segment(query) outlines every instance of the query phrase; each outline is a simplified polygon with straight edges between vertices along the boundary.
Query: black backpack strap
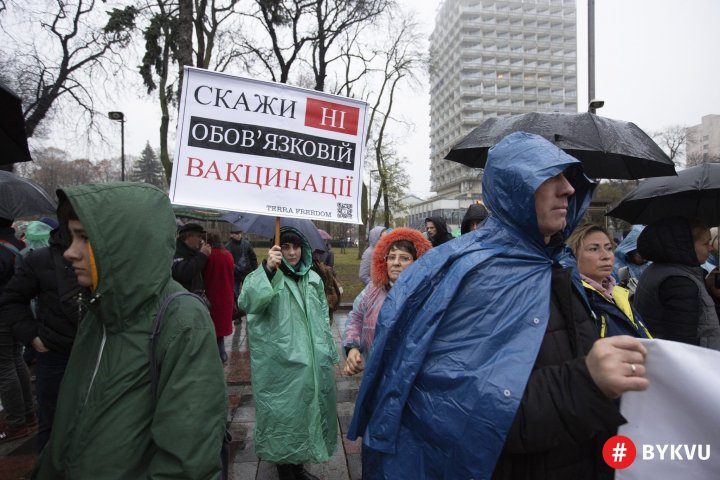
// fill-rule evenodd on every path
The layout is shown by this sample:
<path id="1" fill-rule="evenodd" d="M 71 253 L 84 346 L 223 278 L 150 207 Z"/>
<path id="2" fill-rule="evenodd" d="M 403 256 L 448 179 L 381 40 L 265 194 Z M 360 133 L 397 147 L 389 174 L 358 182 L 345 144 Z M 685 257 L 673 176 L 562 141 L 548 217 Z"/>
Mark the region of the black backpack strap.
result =
<path id="1" fill-rule="evenodd" d="M 157 343 L 166 311 L 170 303 L 176 298 L 182 296 L 189 296 L 197 298 L 204 305 L 203 300 L 198 296 L 190 292 L 184 291 L 179 291 L 172 293 L 165 297 L 155 317 L 149 342 L 150 366 L 150 372 L 151 388 L 153 399 L 157 399 L 157 391 L 159 379 L 159 368 L 156 357 Z"/>

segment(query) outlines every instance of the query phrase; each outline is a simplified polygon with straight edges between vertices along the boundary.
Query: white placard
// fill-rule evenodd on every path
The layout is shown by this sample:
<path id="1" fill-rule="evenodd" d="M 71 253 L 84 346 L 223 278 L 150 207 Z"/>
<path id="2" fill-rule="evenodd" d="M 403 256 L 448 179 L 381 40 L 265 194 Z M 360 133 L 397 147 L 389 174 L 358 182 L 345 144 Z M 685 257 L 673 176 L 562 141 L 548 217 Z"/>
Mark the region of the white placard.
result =
<path id="1" fill-rule="evenodd" d="M 706 480 L 720 478 L 720 352 L 686 344 L 661 340 L 641 340 L 647 348 L 646 368 L 650 387 L 645 392 L 630 392 L 623 395 L 621 405 L 621 413 L 629 422 L 620 428 L 618 433 L 632 439 L 637 453 L 633 463 L 625 469 L 616 471 L 615 480 L 677 479 L 688 480 Z"/>
<path id="2" fill-rule="evenodd" d="M 360 101 L 271 82 L 259 81 L 185 66 L 183 91 L 179 114 L 175 159 L 169 195 L 174 204 L 271 215 L 361 224 L 360 215 L 363 156 L 367 103 Z"/>

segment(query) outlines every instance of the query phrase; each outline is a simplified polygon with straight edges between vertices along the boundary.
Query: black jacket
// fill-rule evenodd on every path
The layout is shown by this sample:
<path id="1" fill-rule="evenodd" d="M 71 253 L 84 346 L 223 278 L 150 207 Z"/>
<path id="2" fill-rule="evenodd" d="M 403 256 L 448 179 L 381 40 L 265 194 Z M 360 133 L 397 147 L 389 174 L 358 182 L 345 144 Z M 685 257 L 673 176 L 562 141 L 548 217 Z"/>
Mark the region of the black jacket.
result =
<path id="1" fill-rule="evenodd" d="M 196 293 L 204 292 L 204 283 L 202 273 L 208 260 L 206 255 L 187 246 L 184 242 L 178 239 L 176 242 L 176 250 L 172 267 L 172 277 L 186 289 L 191 292 Z"/>
<path id="2" fill-rule="evenodd" d="M 431 221 L 434 225 L 437 230 L 435 236 L 430 239 L 433 248 L 453 239 L 454 238 L 448 230 L 447 224 L 445 220 L 441 217 L 429 217 L 424 220 L 427 221 Z"/>
<path id="3" fill-rule="evenodd" d="M 15 337 L 27 346 L 38 335 L 48 349 L 57 353 L 69 355 L 73 344 L 81 314 L 78 299 L 81 288 L 77 283 L 75 274 L 63 257 L 64 248 L 56 229 L 51 236 L 50 246 L 31 251 L 25 256 L 21 267 L 7 284 L 0 298 L 0 317 L 5 327 L 10 327 Z M 36 317 L 33 316 L 30 303 L 36 297 Z"/>
<path id="4" fill-rule="evenodd" d="M 242 238 L 239 242 L 232 239 L 225 245 L 227 250 L 232 254 L 234 262 L 234 276 L 236 281 L 243 281 L 246 276 L 258 267 L 257 258 L 251 243 L 246 239 Z"/>
<path id="5" fill-rule="evenodd" d="M 638 250 L 643 257 L 653 262 L 643 273 L 639 280 L 634 299 L 634 305 L 640 313 L 648 328 L 655 338 L 665 339 L 697 345 L 708 346 L 707 341 L 709 337 L 714 337 L 712 348 L 720 348 L 720 330 L 714 304 L 704 285 L 704 271 L 700 266 L 694 247 L 691 229 L 687 220 L 677 217 L 659 221 L 646 227 L 638 238 Z"/>
<path id="6" fill-rule="evenodd" d="M 620 414 L 617 405 L 600 391 L 591 378 L 584 359 L 597 338 L 596 329 L 587 309 L 572 285 L 570 271 L 556 266 L 553 270 L 550 319 L 532 372 L 512 426 L 508 433 L 503 451 L 496 465 L 493 480 L 586 480 L 613 479 L 613 471 L 603 462 L 602 447 L 604 443 L 625 420 Z"/>
<path id="7" fill-rule="evenodd" d="M 4 246 L 0 246 L 0 289 L 2 289 L 9 280 L 13 276 L 16 262 L 16 256 L 14 252 Z M 25 246 L 23 242 L 19 240 L 15 237 L 15 231 L 13 228 L 5 227 L 0 227 L 0 242 L 12 245 L 18 250 L 22 250 Z"/>

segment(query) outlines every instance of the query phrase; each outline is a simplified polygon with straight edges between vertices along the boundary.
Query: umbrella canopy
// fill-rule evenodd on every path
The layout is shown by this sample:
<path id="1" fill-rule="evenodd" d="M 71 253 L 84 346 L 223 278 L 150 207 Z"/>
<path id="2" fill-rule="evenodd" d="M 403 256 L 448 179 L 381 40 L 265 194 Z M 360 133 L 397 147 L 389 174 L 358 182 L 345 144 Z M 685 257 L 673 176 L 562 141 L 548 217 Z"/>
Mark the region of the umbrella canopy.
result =
<path id="1" fill-rule="evenodd" d="M 250 233 L 269 238 L 273 238 L 275 234 L 275 217 L 251 213 L 237 212 L 231 212 L 222 216 L 221 219 L 234 225 L 243 232 Z M 324 241 L 315 225 L 311 220 L 294 218 L 281 218 L 281 226 L 293 227 L 302 233 L 308 241 L 313 249 L 325 251 L 326 247 Z"/>
<path id="2" fill-rule="evenodd" d="M 674 216 L 699 219 L 710 225 L 720 225 L 720 164 L 712 163 L 707 163 L 680 171 L 676 177 L 651 178 L 644 181 L 624 198 L 607 215 L 622 219 L 634 224 L 649 224 L 661 219 Z"/>
<path id="3" fill-rule="evenodd" d="M 0 170 L 0 217 L 8 219 L 16 219 L 36 215 L 55 213 L 57 206 L 55 200 L 46 193 L 40 186 L 28 179 L 20 177 L 13 173 Z"/>
<path id="4" fill-rule="evenodd" d="M 318 231 L 320 235 L 323 240 L 331 240 L 332 238 L 332 237 L 329 233 L 322 229 L 318 229 Z"/>
<path id="5" fill-rule="evenodd" d="M 32 160 L 30 156 L 26 135 L 24 120 L 20 98 L 0 82 L 0 109 L 3 113 L 0 117 L 0 149 L 4 152 L 0 156 L 0 164 L 9 164 L 28 161 Z"/>
<path id="6" fill-rule="evenodd" d="M 454 146 L 445 158 L 475 168 L 485 168 L 488 150 L 510 133 L 521 131 L 542 136 L 582 162 L 585 173 L 592 178 L 637 179 L 650 177 L 675 175 L 674 164 L 661 148 L 642 130 L 632 123 L 602 117 L 589 113 L 533 113 L 489 118 Z"/>

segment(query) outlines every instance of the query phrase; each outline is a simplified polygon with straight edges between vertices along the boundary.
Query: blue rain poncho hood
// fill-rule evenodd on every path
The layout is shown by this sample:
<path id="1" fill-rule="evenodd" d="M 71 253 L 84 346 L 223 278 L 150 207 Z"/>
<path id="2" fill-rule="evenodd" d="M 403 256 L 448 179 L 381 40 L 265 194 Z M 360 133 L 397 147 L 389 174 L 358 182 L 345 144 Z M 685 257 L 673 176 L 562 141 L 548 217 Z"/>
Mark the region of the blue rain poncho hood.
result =
<path id="1" fill-rule="evenodd" d="M 380 312 L 376 335 L 348 434 L 350 440 L 363 436 L 363 464 L 373 468 L 363 478 L 406 478 L 425 479 L 490 478 L 521 399 L 540 346 L 550 314 L 551 267 L 555 263 L 572 267 L 575 261 L 567 246 L 547 247 L 536 220 L 534 193 L 543 182 L 563 172 L 576 191 L 568 200 L 567 226 L 561 233 L 566 239 L 583 217 L 595 186 L 582 172 L 578 161 L 539 136 L 519 132 L 508 136 L 490 151 L 483 180 L 484 201 L 491 214 L 482 228 L 433 249 L 410 266 L 393 287 Z M 574 274 L 575 283 L 581 289 L 578 274 Z"/>
<path id="2" fill-rule="evenodd" d="M 615 250 L 615 262 L 613 274 L 617 278 L 619 269 L 623 267 L 627 266 L 631 277 L 638 280 L 643 272 L 652 262 L 646 261 L 644 264 L 638 265 L 627 260 L 627 255 L 632 252 L 638 249 L 637 244 L 638 237 L 645 227 L 642 225 L 634 225 L 628 234 L 618 245 Z"/>

